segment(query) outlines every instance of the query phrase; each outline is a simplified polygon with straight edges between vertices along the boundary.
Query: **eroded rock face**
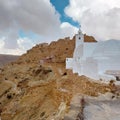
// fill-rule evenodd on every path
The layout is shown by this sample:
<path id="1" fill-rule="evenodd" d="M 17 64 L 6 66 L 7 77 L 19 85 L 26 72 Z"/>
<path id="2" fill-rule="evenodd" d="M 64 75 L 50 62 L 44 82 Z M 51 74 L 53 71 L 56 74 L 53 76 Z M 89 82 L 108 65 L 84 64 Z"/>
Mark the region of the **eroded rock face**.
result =
<path id="1" fill-rule="evenodd" d="M 72 57 L 75 44 L 75 39 L 69 40 L 71 39 L 67 38 L 65 39 L 61 39 L 56 42 L 52 42 L 51 44 L 41 44 L 34 47 L 25 54 L 20 57 L 17 61 L 11 64 L 6 65 L 3 69 L 0 74 L 0 90 L 1 88 L 0 95 L 1 93 L 0 104 L 1 116 L 2 120 L 49 120 L 57 118 L 63 118 L 64 114 L 64 112 L 67 112 L 69 108 L 70 103 L 72 96 L 78 93 L 85 94 L 93 96 L 97 96 L 99 92 L 100 93 L 104 93 L 111 90 L 111 88 L 107 85 L 93 82 L 88 78 L 84 76 L 77 76 L 77 74 L 73 74 L 70 70 L 66 70 L 65 67 L 65 61 L 66 57 Z M 90 38 L 90 42 L 91 41 L 91 39 L 95 40 L 92 38 Z M 88 36 L 87 39 L 89 38 Z"/>

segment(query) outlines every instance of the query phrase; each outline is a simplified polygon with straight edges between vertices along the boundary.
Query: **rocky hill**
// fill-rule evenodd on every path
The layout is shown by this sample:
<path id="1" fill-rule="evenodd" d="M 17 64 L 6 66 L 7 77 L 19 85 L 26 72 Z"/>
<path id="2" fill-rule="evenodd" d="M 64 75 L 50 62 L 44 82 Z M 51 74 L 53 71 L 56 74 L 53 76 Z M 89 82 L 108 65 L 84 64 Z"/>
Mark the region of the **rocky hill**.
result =
<path id="1" fill-rule="evenodd" d="M 30 50 L 27 51 L 27 54 L 25 54 L 19 59 L 19 63 L 20 61 L 24 62 L 23 61 L 28 63 L 29 62 L 38 62 L 38 60 L 50 58 L 52 58 L 52 61 L 55 62 L 65 62 L 66 57 L 72 57 L 75 45 L 75 37 L 72 38 L 74 39 L 70 39 L 69 37 L 67 37 L 63 39 L 59 39 L 58 41 L 54 41 L 49 44 L 45 43 L 44 43 L 37 45 Z M 85 42 L 96 42 L 96 40 L 91 36 L 89 36 L 85 35 Z"/>
<path id="2" fill-rule="evenodd" d="M 91 96 L 96 96 L 100 93 L 104 93 L 110 91 L 115 92 L 116 88 L 115 86 L 103 84 L 99 82 L 95 82 L 84 76 L 78 76 L 77 74 L 73 74 L 71 70 L 65 70 L 65 61 L 66 57 L 72 57 L 74 49 L 75 43 L 75 38 L 72 39 L 67 38 L 52 42 L 49 45 L 45 43 L 37 45 L 30 50 L 28 50 L 26 54 L 22 55 L 18 60 L 7 65 L 0 69 L 0 116 L 2 120 L 63 120 L 65 113 L 69 111 L 70 102 L 72 97 L 77 94 L 83 94 Z M 85 35 L 85 41 L 91 42 L 96 42 L 94 38 L 89 36 Z"/>

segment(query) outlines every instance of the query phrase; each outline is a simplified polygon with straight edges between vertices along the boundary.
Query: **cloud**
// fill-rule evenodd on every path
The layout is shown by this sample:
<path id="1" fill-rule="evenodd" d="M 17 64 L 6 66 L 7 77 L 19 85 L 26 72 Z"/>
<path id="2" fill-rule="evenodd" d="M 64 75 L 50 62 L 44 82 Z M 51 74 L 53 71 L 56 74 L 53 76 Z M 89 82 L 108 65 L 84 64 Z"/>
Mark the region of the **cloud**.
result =
<path id="1" fill-rule="evenodd" d="M 70 24 L 71 23 L 65 22 L 63 22 L 60 26 L 61 30 L 61 34 L 64 36 L 68 36 L 69 35 L 71 37 L 73 37 L 77 31 L 78 29 Z"/>
<path id="2" fill-rule="evenodd" d="M 0 40 L 0 48 L 3 48 L 5 43 L 4 41 L 5 37 L 2 37 Z"/>
<path id="3" fill-rule="evenodd" d="M 120 17 L 120 0 L 91 0 L 93 1 L 87 0 L 70 0 L 70 4 L 65 8 L 65 12 L 70 18 L 71 16 L 73 20 L 77 21 L 81 24 L 82 28 L 83 31 L 88 34 L 91 35 L 95 36 L 96 39 L 99 40 L 114 39 L 120 39 L 120 33 L 119 35 L 120 27 L 120 23 L 119 25 Z"/>
<path id="4" fill-rule="evenodd" d="M 20 38 L 16 40 L 17 44 L 17 47 L 13 49 L 9 48 L 6 48 L 5 45 L 5 41 L 6 43 L 5 39 L 6 41 L 5 37 L 2 37 L 0 40 L 0 54 L 7 54 L 20 55 L 26 52 L 27 50 L 31 48 L 35 45 L 31 39 L 25 38 Z"/>
<path id="5" fill-rule="evenodd" d="M 3 0 L 1 1 L 0 2 L 0 20 L 1 20 L 0 24 L 1 30 L 7 30 L 12 28 L 17 29 L 22 29 L 26 31 L 30 31 L 30 30 L 34 32 L 39 34 L 46 35 L 50 34 L 49 32 L 50 30 L 53 34 L 57 28 L 57 26 L 58 28 L 60 23 L 59 18 L 59 14 L 56 12 L 55 11 L 54 7 L 50 4 L 49 0 L 41 0 L 43 1 L 37 0 L 13 0 L 11 1 L 7 0 Z M 53 26 L 54 23 L 54 28 Z"/>
<path id="6" fill-rule="evenodd" d="M 5 38 L 4 41 L 5 44 L 4 45 L 5 48 L 14 49 L 16 49 L 18 46 L 17 42 L 18 36 L 18 34 L 16 30 L 12 29 L 10 30 L 8 30 L 8 31 L 4 33 Z"/>
<path id="7" fill-rule="evenodd" d="M 31 32 L 36 34 L 39 35 L 40 40 L 36 40 L 40 43 L 41 42 L 49 42 L 53 40 L 55 40 L 61 37 L 68 36 L 73 34 L 75 30 L 75 27 L 74 27 L 68 23 L 61 23 L 60 20 L 60 16 L 58 12 L 55 9 L 50 2 L 50 0 L 11 0 L 13 1 L 7 0 L 0 0 L 0 37 L 1 39 L 4 35 L 4 50 L 0 52 L 5 53 L 6 53 L 6 50 L 10 50 L 10 49 L 14 51 L 15 50 L 17 51 L 22 50 L 19 53 L 25 52 L 25 50 L 31 48 L 34 42 L 34 40 L 29 39 L 29 36 L 23 36 L 27 38 L 19 38 L 19 30 L 21 30 L 27 33 Z"/>
<path id="8" fill-rule="evenodd" d="M 54 35 L 59 27 L 60 23 L 59 19 L 59 15 L 55 10 L 48 0 L 41 0 L 43 1 L 37 0 L 11 0 L 13 1 L 5 0 L 1 0 L 0 3 L 0 36 L 5 36 L 5 41 L 4 39 L 5 44 L 4 47 L 9 49 L 13 49 L 18 48 L 18 45 L 17 40 L 19 37 L 18 33 L 20 29 L 26 32 L 32 31 L 33 32 L 40 35 L 41 36 L 50 36 Z"/>
<path id="9" fill-rule="evenodd" d="M 18 48 L 24 51 L 25 51 L 31 48 L 35 45 L 32 40 L 31 40 L 27 38 L 19 38 L 17 41 L 18 45 Z"/>

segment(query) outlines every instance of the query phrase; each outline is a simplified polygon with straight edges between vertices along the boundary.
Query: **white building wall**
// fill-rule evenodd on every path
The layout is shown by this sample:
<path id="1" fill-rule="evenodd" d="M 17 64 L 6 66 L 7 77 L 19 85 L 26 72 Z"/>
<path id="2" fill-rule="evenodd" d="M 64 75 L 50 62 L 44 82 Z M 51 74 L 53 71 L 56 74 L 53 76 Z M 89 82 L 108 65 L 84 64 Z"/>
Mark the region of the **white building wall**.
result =
<path id="1" fill-rule="evenodd" d="M 98 42 L 92 43 L 87 42 L 83 44 L 83 56 L 84 58 L 91 57 L 92 57 L 93 52 L 96 48 Z"/>
<path id="2" fill-rule="evenodd" d="M 107 70 L 120 70 L 120 42 L 118 41 L 113 41 L 115 40 L 108 41 L 92 43 L 84 43 L 84 36 L 80 30 L 79 29 L 78 34 L 76 34 L 75 48 L 73 56 L 73 58 L 67 58 L 66 61 L 66 69 L 72 69 L 73 71 L 73 73 L 78 73 L 80 75 L 84 75 L 93 79 L 95 79 L 97 80 L 101 78 L 108 79 L 114 78 L 116 77 L 105 74 Z M 112 45 L 113 43 L 113 47 Z"/>
<path id="3" fill-rule="evenodd" d="M 75 59 L 74 60 L 73 69 L 73 73 L 77 73 L 81 72 L 81 67 L 80 60 L 81 59 L 77 58 Z"/>
<path id="4" fill-rule="evenodd" d="M 100 59 L 99 57 L 98 64 L 98 68 L 100 73 L 104 72 L 102 73 L 104 73 L 108 70 L 120 70 L 120 62 L 117 60 L 113 58 L 115 57 L 111 57 L 107 59 Z"/>
<path id="5" fill-rule="evenodd" d="M 74 59 L 77 60 L 83 57 L 83 51 L 84 53 L 83 49 L 84 51 L 84 45 L 82 44 L 80 44 L 79 47 L 75 48 L 73 55 Z"/>
<path id="6" fill-rule="evenodd" d="M 84 43 L 84 36 L 81 32 L 81 34 L 76 34 L 76 40 L 75 47 L 76 49 L 79 45 Z"/>
<path id="7" fill-rule="evenodd" d="M 66 69 L 73 69 L 73 58 L 66 58 Z"/>
<path id="8" fill-rule="evenodd" d="M 98 65 L 97 61 L 91 58 L 88 58 L 84 61 L 83 61 L 82 65 L 83 69 L 82 70 L 82 74 L 91 78 L 94 79 L 98 80 L 99 79 L 98 70 Z"/>

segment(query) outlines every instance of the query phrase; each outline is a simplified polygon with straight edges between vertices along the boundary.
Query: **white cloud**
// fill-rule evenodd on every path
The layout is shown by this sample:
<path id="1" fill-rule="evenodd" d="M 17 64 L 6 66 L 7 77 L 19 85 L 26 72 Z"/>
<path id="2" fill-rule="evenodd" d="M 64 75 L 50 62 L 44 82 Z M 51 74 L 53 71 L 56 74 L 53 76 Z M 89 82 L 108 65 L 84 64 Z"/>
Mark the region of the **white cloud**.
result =
<path id="1" fill-rule="evenodd" d="M 36 44 L 32 43 L 34 42 L 27 38 L 20 38 L 17 40 L 18 46 L 18 48 L 25 52 L 27 50 L 31 48 Z"/>
<path id="2" fill-rule="evenodd" d="M 5 37 L 2 37 L 0 40 L 0 49 L 4 47 L 5 42 L 4 41 Z"/>
<path id="3" fill-rule="evenodd" d="M 17 41 L 19 38 L 18 33 L 21 29 L 26 32 L 32 31 L 33 32 L 41 36 L 48 36 L 48 38 L 53 38 L 52 37 L 52 35 L 57 34 L 57 29 L 59 29 L 60 23 L 59 18 L 59 14 L 55 11 L 54 7 L 50 4 L 49 0 L 18 0 L 11 0 L 13 1 L 7 0 L 0 0 L 0 37 L 5 36 L 4 43 L 4 48 L 7 49 L 18 49 L 19 47 L 19 45 Z M 24 39 L 24 44 L 27 40 L 27 42 L 30 40 Z M 27 48 L 25 48 L 25 49 L 29 48 L 27 47 L 29 46 L 22 46 Z M 49 42 L 50 39 L 48 39 Z M 41 42 L 41 41 L 42 40 L 38 41 Z M 21 48 L 22 50 L 22 47 Z"/>
<path id="4" fill-rule="evenodd" d="M 7 54 L 20 55 L 26 52 L 26 50 L 30 49 L 31 48 L 35 45 L 30 39 L 26 38 L 21 38 L 17 39 L 17 43 L 18 45 L 16 46 L 19 46 L 13 49 L 9 48 L 6 48 L 5 45 L 5 37 L 4 37 L 0 39 L 0 44 L 1 42 L 0 47 L 0 54 Z"/>
<path id="5" fill-rule="evenodd" d="M 48 35 L 50 34 L 49 31 L 51 31 L 51 34 L 54 33 L 59 26 L 60 23 L 59 18 L 59 14 L 55 12 L 55 11 L 54 7 L 50 4 L 49 0 L 18 0 L 12 0 L 12 2 L 8 0 L 1 0 L 0 3 L 0 21 L 1 19 L 0 26 L 1 27 L 0 31 L 3 30 L 5 30 L 9 28 L 10 30 L 14 28 L 15 29 L 22 29 L 26 31 L 32 31 L 36 33 L 44 35 Z M 54 27 L 53 25 L 54 23 Z"/>
<path id="6" fill-rule="evenodd" d="M 59 19 L 60 16 L 59 13 L 57 13 L 55 9 L 50 2 L 50 0 L 11 0 L 13 1 L 7 0 L 0 0 L 0 37 L 5 36 L 4 42 L 4 46 L 0 52 L 5 53 L 11 53 L 20 54 L 24 52 L 25 50 L 30 48 L 35 43 L 31 39 L 25 38 L 20 39 L 18 34 L 19 30 L 23 30 L 24 32 L 28 32 L 30 31 L 40 36 L 40 38 L 38 42 L 49 42 L 52 40 L 57 40 L 58 38 L 67 36 L 72 35 L 75 31 L 77 29 L 68 23 L 61 23 Z"/>
<path id="7" fill-rule="evenodd" d="M 62 35 L 67 37 L 68 36 L 73 37 L 77 31 L 78 29 L 70 24 L 71 23 L 65 22 L 63 23 L 62 23 L 60 27 L 61 29 L 61 33 Z"/>
<path id="8" fill-rule="evenodd" d="M 10 49 L 0 48 L 0 54 L 6 54 L 17 55 L 21 55 L 26 51 L 21 51 L 23 50 L 16 48 L 18 49 Z"/>
<path id="9" fill-rule="evenodd" d="M 73 20 L 78 21 L 82 26 L 82 30 L 86 33 L 90 35 L 96 36 L 94 37 L 99 40 L 112 39 L 120 39 L 120 32 L 119 34 L 120 28 L 120 23 L 119 25 L 120 17 L 120 0 L 70 0 L 70 4 L 65 9 L 65 13 L 69 16 L 73 18 Z"/>

